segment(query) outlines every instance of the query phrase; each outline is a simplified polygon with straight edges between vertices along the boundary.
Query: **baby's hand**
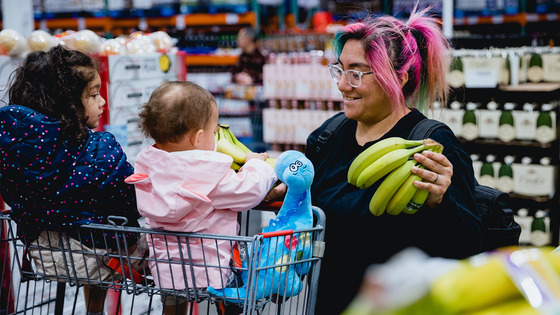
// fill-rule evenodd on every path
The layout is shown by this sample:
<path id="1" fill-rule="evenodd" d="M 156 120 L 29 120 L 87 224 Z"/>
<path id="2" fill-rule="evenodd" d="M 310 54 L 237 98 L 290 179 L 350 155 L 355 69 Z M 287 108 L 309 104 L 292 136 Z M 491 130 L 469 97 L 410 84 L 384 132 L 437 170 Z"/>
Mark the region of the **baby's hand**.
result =
<path id="1" fill-rule="evenodd" d="M 268 154 L 266 153 L 258 153 L 250 152 L 246 154 L 245 162 L 246 162 L 252 159 L 259 159 L 265 161 L 268 159 Z"/>

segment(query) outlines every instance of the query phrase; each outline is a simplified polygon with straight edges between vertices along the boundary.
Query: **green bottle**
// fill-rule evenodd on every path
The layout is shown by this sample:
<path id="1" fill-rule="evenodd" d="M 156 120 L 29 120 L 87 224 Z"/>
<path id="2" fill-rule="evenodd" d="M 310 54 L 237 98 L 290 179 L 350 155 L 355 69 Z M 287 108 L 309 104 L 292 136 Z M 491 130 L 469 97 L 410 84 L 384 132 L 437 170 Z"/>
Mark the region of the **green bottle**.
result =
<path id="1" fill-rule="evenodd" d="M 529 65 L 527 71 L 527 78 L 529 81 L 534 83 L 541 82 L 544 78 L 543 63 L 541 55 L 537 53 L 536 53 L 531 56 L 531 57 L 529 61 Z"/>
<path id="2" fill-rule="evenodd" d="M 513 191 L 514 184 L 512 164 L 514 160 L 513 156 L 508 155 L 504 159 L 504 163 L 502 163 L 499 169 L 498 175 L 498 179 L 496 183 L 496 188 L 507 193 L 509 193 Z"/>
<path id="3" fill-rule="evenodd" d="M 453 61 L 450 67 L 450 70 L 447 77 L 447 81 L 449 85 L 453 88 L 459 88 L 465 85 L 465 78 L 463 70 L 463 66 L 461 58 L 459 56 L 455 56 L 457 57 L 454 57 Z"/>
<path id="4" fill-rule="evenodd" d="M 493 155 L 487 155 L 486 157 L 486 161 L 482 164 L 480 172 L 480 184 L 491 187 L 495 187 L 495 175 L 493 165 L 494 160 L 495 162 L 495 156 Z"/>
<path id="5" fill-rule="evenodd" d="M 498 138 L 503 141 L 508 142 L 515 138 L 515 132 L 513 112 L 512 112 L 515 107 L 515 103 L 504 103 L 504 109 L 501 114 L 499 120 Z"/>
<path id="6" fill-rule="evenodd" d="M 531 225 L 531 244 L 535 246 L 545 246 L 549 244 L 549 235 L 547 231 L 547 227 L 545 222 L 545 218 L 546 214 L 543 210 L 537 210 Z"/>
<path id="7" fill-rule="evenodd" d="M 555 132 L 553 128 L 553 122 L 550 113 L 552 109 L 552 104 L 544 104 L 541 106 L 541 110 L 537 118 L 536 131 L 536 140 L 541 143 L 547 143 L 552 142 L 555 138 Z"/>
<path id="8" fill-rule="evenodd" d="M 463 117 L 462 131 L 461 133 L 464 139 L 471 141 L 478 137 L 478 131 L 477 120 L 475 112 L 477 106 L 475 103 L 469 102 L 466 107 Z"/>

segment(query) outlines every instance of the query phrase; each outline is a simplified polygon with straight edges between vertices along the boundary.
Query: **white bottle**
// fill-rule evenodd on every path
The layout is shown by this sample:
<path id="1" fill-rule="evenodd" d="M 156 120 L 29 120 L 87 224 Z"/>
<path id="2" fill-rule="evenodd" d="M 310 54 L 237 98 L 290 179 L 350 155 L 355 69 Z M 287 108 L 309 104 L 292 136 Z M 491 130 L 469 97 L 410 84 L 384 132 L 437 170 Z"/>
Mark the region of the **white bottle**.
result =
<path id="1" fill-rule="evenodd" d="M 537 118 L 536 129 L 536 140 L 541 143 L 547 143 L 552 142 L 555 138 L 555 131 L 553 127 L 553 123 L 552 118 L 550 112 L 552 109 L 552 104 L 544 104 L 541 106 L 541 110 Z"/>
<path id="2" fill-rule="evenodd" d="M 531 243 L 531 226 L 532 218 L 528 216 L 528 209 L 524 208 L 519 208 L 521 209 L 518 209 L 516 214 L 514 217 L 515 221 L 520 225 L 521 229 L 521 231 L 519 239 L 519 244 L 522 245 L 527 245 Z"/>
<path id="3" fill-rule="evenodd" d="M 495 174 L 493 166 L 493 162 L 495 161 L 495 156 L 490 154 L 486 156 L 486 162 L 483 163 L 480 170 L 480 184 L 494 188 L 496 184 L 495 178 Z"/>
<path id="4" fill-rule="evenodd" d="M 501 165 L 498 174 L 498 179 L 496 183 L 496 188 L 504 192 L 509 193 L 513 191 L 514 187 L 514 183 L 513 176 L 514 176 L 512 166 L 511 166 L 514 160 L 513 156 L 507 155 L 509 156 L 504 157 L 504 161 Z"/>
<path id="5" fill-rule="evenodd" d="M 478 138 L 478 128 L 476 115 L 475 111 L 477 107 L 477 104 L 470 102 L 466 104 L 466 109 L 463 116 L 462 135 L 466 140 L 470 141 Z"/>
<path id="6" fill-rule="evenodd" d="M 542 210 L 537 210 L 531 224 L 531 244 L 534 246 L 545 246 L 549 244 L 550 240 L 550 236 L 548 227 L 545 221 L 546 213 Z"/>
<path id="7" fill-rule="evenodd" d="M 504 142 L 508 142 L 514 139 L 515 137 L 514 117 L 512 113 L 513 109 L 515 108 L 515 104 L 509 102 L 504 104 L 504 110 L 503 110 L 499 120 L 498 138 Z"/>

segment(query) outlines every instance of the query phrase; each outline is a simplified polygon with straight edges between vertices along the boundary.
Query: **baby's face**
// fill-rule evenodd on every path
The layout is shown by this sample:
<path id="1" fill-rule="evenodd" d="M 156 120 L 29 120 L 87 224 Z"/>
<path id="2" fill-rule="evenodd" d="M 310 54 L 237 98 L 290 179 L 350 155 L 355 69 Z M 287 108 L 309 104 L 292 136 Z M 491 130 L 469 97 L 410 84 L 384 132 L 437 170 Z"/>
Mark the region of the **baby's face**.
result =
<path id="1" fill-rule="evenodd" d="M 214 151 L 216 143 L 215 142 L 215 137 L 219 129 L 218 120 L 218 109 L 216 104 L 214 103 L 212 116 L 208 125 L 204 130 L 203 134 L 201 135 L 200 148 L 201 150 L 205 150 Z"/>

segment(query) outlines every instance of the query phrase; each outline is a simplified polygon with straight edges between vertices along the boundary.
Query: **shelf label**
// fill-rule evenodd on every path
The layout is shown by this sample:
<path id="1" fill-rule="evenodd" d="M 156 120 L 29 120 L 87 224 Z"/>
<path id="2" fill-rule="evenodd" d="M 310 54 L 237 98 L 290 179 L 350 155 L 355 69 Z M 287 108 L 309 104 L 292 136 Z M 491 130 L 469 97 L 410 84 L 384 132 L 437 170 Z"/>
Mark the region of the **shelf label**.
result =
<path id="1" fill-rule="evenodd" d="M 239 16 L 236 14 L 226 14 L 225 16 L 225 20 L 226 24 L 238 24 L 239 22 Z"/>
<path id="2" fill-rule="evenodd" d="M 539 18 L 538 14 L 532 13 L 528 13 L 527 12 L 526 17 L 527 22 L 536 22 L 540 19 Z"/>
<path id="3" fill-rule="evenodd" d="M 491 58 L 469 57 L 462 58 L 465 76 L 465 86 L 468 88 L 492 88 L 497 86 L 499 77 L 501 73 L 501 62 L 500 58 Z"/>
<path id="4" fill-rule="evenodd" d="M 544 73 L 543 75 L 544 81 L 549 82 L 560 82 L 560 54 L 542 54 L 543 65 L 543 69 Z"/>
<path id="5" fill-rule="evenodd" d="M 148 29 L 148 25 L 147 21 L 145 17 L 141 17 L 139 20 L 139 26 L 138 24 L 139 30 L 144 31 L 146 31 Z"/>
<path id="6" fill-rule="evenodd" d="M 184 30 L 186 27 L 185 18 L 185 14 L 179 14 L 175 17 L 176 19 L 176 28 L 179 30 Z"/>
<path id="7" fill-rule="evenodd" d="M 474 25 L 478 24 L 478 17 L 476 16 L 471 16 L 467 17 L 467 24 L 470 25 Z"/>
<path id="8" fill-rule="evenodd" d="M 87 28 L 86 25 L 86 19 L 83 17 L 79 17 L 77 21 L 77 27 L 78 31 L 83 30 L 85 30 Z"/>
<path id="9" fill-rule="evenodd" d="M 558 20 L 558 14 L 554 13 L 548 13 L 546 16 L 548 21 L 554 21 Z"/>
<path id="10" fill-rule="evenodd" d="M 496 24 L 502 24 L 504 21 L 504 16 L 502 15 L 498 15 L 496 16 L 492 16 L 492 18 L 491 18 L 493 23 Z"/>

